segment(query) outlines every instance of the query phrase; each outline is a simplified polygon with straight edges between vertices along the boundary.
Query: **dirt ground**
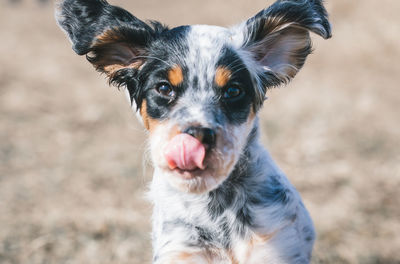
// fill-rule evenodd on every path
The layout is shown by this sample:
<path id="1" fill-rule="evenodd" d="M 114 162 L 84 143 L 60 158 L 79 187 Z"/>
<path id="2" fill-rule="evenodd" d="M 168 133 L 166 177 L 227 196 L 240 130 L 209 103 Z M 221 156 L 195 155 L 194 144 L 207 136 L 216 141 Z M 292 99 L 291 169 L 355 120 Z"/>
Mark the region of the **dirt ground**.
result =
<path id="1" fill-rule="evenodd" d="M 96 73 L 85 59 L 74 54 L 67 40 L 53 19 L 53 2 L 26 0 L 15 1 L 0 0 L 0 263 L 65 264 L 151 263 L 151 247 L 149 238 L 151 207 L 144 197 L 151 175 L 151 168 L 144 169 L 145 133 L 130 110 L 122 92 L 107 86 L 103 77 Z M 313 36 L 315 50 L 300 73 L 288 87 L 272 90 L 261 114 L 263 141 L 275 159 L 300 192 L 314 220 L 318 234 L 312 263 L 342 263 L 389 264 L 400 263 L 400 95 L 399 91 L 400 73 L 400 1 L 396 0 L 327 0 L 326 5 L 331 17 L 334 37 L 328 42 Z M 229 26 L 249 17 L 270 4 L 271 0 L 232 1 L 212 0 L 192 1 L 178 0 L 162 1 L 116 0 L 110 2 L 123 6 L 142 19 L 156 19 L 172 26 L 199 23 Z"/>

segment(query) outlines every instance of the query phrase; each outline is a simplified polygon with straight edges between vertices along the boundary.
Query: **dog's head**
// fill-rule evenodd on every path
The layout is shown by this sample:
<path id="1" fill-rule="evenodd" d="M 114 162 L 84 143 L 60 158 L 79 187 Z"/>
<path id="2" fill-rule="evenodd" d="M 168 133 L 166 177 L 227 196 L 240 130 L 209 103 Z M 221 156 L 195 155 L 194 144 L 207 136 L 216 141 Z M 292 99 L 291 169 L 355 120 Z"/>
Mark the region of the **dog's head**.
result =
<path id="1" fill-rule="evenodd" d="M 326 38 L 330 38 L 330 28 L 326 12 L 320 0 L 281 0 L 243 23 L 232 28 L 209 26 L 185 26 L 169 29 L 157 22 L 145 23 L 121 8 L 110 5 L 105 0 L 66 0 L 61 2 L 56 15 L 59 24 L 67 33 L 77 54 L 86 56 L 96 69 L 106 74 L 110 82 L 127 88 L 133 107 L 137 110 L 144 125 L 149 132 L 152 161 L 174 187 L 187 192 L 201 193 L 216 188 L 233 170 L 251 135 L 257 112 L 263 103 L 267 89 L 287 82 L 296 75 L 311 51 L 310 31 Z"/>

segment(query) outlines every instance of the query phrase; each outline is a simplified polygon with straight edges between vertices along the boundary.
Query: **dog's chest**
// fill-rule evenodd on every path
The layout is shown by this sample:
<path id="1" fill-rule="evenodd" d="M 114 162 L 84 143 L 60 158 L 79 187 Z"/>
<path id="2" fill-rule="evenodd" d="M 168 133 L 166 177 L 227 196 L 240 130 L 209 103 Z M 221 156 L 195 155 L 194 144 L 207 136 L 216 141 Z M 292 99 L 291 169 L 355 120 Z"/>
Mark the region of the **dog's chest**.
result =
<path id="1" fill-rule="evenodd" d="M 265 255 L 265 252 L 275 252 L 273 245 L 268 242 L 273 235 L 259 235 L 253 232 L 248 225 L 241 223 L 234 223 L 233 220 L 229 220 L 229 216 L 224 215 L 212 225 L 208 224 L 201 221 L 189 223 L 179 219 L 161 222 L 161 230 L 153 230 L 159 234 L 154 234 L 154 248 L 156 256 L 172 256 L 171 263 L 187 263 L 178 261 L 189 259 L 193 260 L 206 260 L 209 262 L 192 262 L 195 263 L 204 263 L 235 264 L 248 263 L 247 261 L 253 258 L 269 259 L 274 254 Z M 170 252 L 180 252 L 176 256 Z M 275 261 L 273 257 L 271 260 Z"/>
<path id="2" fill-rule="evenodd" d="M 168 255 L 168 252 L 178 251 L 189 252 L 194 249 L 198 249 L 207 252 L 207 258 L 214 260 L 210 263 L 242 263 L 259 248 L 264 247 L 263 252 L 268 245 L 268 240 L 271 236 L 255 234 L 254 228 L 251 224 L 257 221 L 258 216 L 249 210 L 246 204 L 223 210 L 220 203 L 213 204 L 210 199 L 204 200 L 192 201 L 191 206 L 187 208 L 187 203 L 181 201 L 169 202 L 170 206 L 166 204 L 157 204 L 154 209 L 153 224 L 153 245 L 156 256 Z"/>
<path id="3" fill-rule="evenodd" d="M 241 211 L 233 210 L 224 210 L 221 208 L 212 208 L 213 204 L 209 201 L 198 201 L 198 203 L 191 203 L 189 207 L 187 202 L 168 203 L 171 205 L 156 205 L 154 209 L 154 225 L 153 230 L 155 237 L 180 243 L 189 246 L 224 248 L 229 248 L 233 240 L 245 236 L 249 231 L 248 221 L 250 221 L 250 215 L 247 215 L 247 218 L 238 218 L 238 215 L 242 215 Z"/>

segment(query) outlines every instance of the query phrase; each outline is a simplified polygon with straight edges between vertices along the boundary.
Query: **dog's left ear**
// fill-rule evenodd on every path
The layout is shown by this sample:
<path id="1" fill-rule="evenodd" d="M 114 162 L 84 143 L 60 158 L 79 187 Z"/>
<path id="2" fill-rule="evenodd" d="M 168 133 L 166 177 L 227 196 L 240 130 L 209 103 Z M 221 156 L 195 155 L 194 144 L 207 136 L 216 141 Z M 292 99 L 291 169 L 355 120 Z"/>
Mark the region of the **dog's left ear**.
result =
<path id="1" fill-rule="evenodd" d="M 109 4 L 104 0 L 61 0 L 58 4 L 58 8 L 56 12 L 56 19 L 61 28 L 65 31 L 71 42 L 73 50 L 79 55 L 85 55 L 97 70 L 104 73 L 108 76 L 110 81 L 118 86 L 126 86 L 129 90 L 132 102 L 136 100 L 136 104 L 140 106 L 140 92 L 137 88 L 135 77 L 141 65 L 145 64 L 149 45 L 163 31 L 168 29 L 156 21 L 148 24 L 140 20 L 124 9 Z"/>
<path id="2" fill-rule="evenodd" d="M 311 40 L 309 34 L 310 30 L 326 39 L 331 37 L 331 29 L 327 17 L 327 13 L 320 0 L 279 0 L 244 23 L 233 29 L 233 38 L 236 45 L 247 53 L 256 61 L 257 74 L 258 79 L 261 83 L 264 93 L 266 88 L 288 82 L 292 78 L 293 78 L 303 65 L 307 56 L 311 53 Z"/>

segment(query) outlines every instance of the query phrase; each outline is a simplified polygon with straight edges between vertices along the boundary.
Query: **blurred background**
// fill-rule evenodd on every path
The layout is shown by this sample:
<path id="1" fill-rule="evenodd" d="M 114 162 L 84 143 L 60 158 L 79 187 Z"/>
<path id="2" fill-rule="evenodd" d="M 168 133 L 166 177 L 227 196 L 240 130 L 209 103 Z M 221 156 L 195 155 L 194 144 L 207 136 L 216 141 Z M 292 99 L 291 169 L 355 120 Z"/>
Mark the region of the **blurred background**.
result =
<path id="1" fill-rule="evenodd" d="M 85 59 L 74 54 L 68 41 L 55 22 L 53 14 L 54 2 L 42 0 L 0 0 L 0 264 L 27 263 L 84 263 L 89 264 L 124 263 L 128 264 L 151 263 L 150 226 L 151 207 L 144 197 L 153 171 L 144 161 L 146 134 L 132 113 L 123 93 L 107 85 L 104 76 L 100 76 Z M 347 263 L 386 264 L 400 263 L 400 95 L 399 91 L 400 73 L 400 1 L 394 0 L 326 0 L 333 28 L 333 38 L 327 41 L 313 35 L 315 52 L 309 58 L 304 68 L 290 85 L 267 92 L 269 98 L 260 114 L 263 142 L 277 162 L 300 192 L 317 228 L 318 236 L 315 246 L 313 263 Z M 162 1 L 110 0 L 112 4 L 121 5 L 142 19 L 155 19 L 172 26 L 201 23 L 229 26 L 246 19 L 270 4 L 271 0 L 232 1 L 212 0 L 193 1 L 179 0 Z"/>

